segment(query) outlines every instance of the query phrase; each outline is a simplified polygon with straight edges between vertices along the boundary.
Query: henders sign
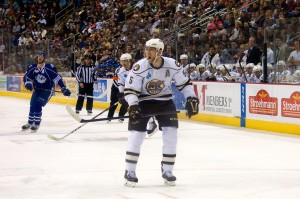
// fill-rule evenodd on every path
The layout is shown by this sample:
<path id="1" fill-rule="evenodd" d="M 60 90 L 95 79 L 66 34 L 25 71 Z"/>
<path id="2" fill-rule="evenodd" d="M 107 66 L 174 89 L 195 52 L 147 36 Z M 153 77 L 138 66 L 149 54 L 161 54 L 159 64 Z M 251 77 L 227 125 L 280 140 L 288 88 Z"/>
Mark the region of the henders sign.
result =
<path id="1" fill-rule="evenodd" d="M 291 94 L 290 98 L 282 98 L 281 103 L 281 108 L 282 110 L 281 114 L 283 117 L 287 117 L 300 118 L 300 92 L 296 91 Z"/>
<path id="2" fill-rule="evenodd" d="M 254 114 L 271 115 L 277 116 L 278 114 L 278 99 L 273 97 L 270 97 L 268 92 L 265 90 L 259 90 L 256 95 L 257 96 L 249 96 L 249 112 Z"/>

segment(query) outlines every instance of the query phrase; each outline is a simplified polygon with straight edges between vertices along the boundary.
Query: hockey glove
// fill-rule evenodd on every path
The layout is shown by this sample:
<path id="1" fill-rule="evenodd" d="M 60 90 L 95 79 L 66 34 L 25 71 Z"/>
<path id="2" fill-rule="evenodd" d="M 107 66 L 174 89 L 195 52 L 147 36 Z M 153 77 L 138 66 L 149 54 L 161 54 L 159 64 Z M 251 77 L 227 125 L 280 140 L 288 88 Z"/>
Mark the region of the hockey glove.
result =
<path id="1" fill-rule="evenodd" d="M 71 94 L 70 90 L 68 88 L 64 87 L 62 88 L 61 89 L 61 90 L 64 96 L 70 96 Z"/>
<path id="2" fill-rule="evenodd" d="M 118 93 L 118 100 L 120 104 L 122 104 L 126 103 L 126 101 L 124 97 L 124 93 Z"/>
<path id="3" fill-rule="evenodd" d="M 134 105 L 130 106 L 128 111 L 130 120 L 132 124 L 136 124 L 139 123 L 142 116 L 141 111 L 139 105 Z"/>
<path id="4" fill-rule="evenodd" d="M 187 111 L 187 113 L 186 114 L 188 118 L 191 118 L 191 116 L 198 114 L 199 108 L 199 102 L 198 98 L 194 97 L 188 97 L 186 101 L 186 104 L 185 108 Z"/>
<path id="5" fill-rule="evenodd" d="M 31 82 L 26 82 L 25 84 L 25 88 L 30 91 L 34 90 L 33 89 L 33 86 Z"/>

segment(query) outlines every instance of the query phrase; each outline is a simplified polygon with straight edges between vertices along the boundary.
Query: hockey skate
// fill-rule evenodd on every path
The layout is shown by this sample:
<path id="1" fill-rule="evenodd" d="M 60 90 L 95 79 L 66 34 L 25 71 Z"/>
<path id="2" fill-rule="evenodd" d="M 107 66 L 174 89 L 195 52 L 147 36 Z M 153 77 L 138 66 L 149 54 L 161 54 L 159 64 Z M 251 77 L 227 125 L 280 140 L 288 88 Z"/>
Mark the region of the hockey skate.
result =
<path id="1" fill-rule="evenodd" d="M 164 173 L 163 171 L 162 177 L 164 180 L 164 184 L 167 185 L 171 186 L 175 186 L 176 177 L 173 175 L 172 171 L 165 171 Z"/>
<path id="2" fill-rule="evenodd" d="M 118 119 L 118 122 L 123 123 L 124 121 L 124 119 Z"/>
<path id="3" fill-rule="evenodd" d="M 24 131 L 30 129 L 32 125 L 28 123 L 22 126 L 22 131 Z"/>
<path id="4" fill-rule="evenodd" d="M 138 177 L 137 179 L 135 171 L 127 171 L 126 169 L 124 177 L 125 178 L 125 182 L 124 185 L 130 187 L 135 187 L 135 186 L 138 181 Z"/>
<path id="5" fill-rule="evenodd" d="M 157 124 L 154 122 L 150 122 L 153 124 L 151 125 L 150 123 L 150 127 L 151 126 L 153 127 L 149 130 L 147 130 L 147 134 L 149 138 L 150 137 L 155 134 L 158 130 L 157 128 Z"/>
<path id="6" fill-rule="evenodd" d="M 92 111 L 87 111 L 87 115 L 90 116 L 92 115 Z"/>
<path id="7" fill-rule="evenodd" d="M 30 129 L 31 129 L 31 133 L 33 133 L 37 132 L 37 131 L 39 127 L 39 125 L 32 125 Z"/>

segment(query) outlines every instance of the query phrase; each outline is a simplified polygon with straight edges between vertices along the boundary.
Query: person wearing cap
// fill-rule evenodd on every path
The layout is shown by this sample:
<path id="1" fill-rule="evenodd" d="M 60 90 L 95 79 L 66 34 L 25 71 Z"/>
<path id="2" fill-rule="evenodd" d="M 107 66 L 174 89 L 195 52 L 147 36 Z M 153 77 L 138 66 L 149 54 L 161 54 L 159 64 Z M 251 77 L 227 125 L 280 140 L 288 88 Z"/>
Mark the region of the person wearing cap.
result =
<path id="1" fill-rule="evenodd" d="M 40 126 L 42 115 L 42 109 L 48 102 L 53 95 L 54 91 L 55 84 L 58 84 L 64 96 L 70 96 L 71 94 L 70 90 L 66 87 L 61 76 L 57 72 L 56 68 L 51 64 L 45 63 L 45 52 L 37 52 L 37 63 L 31 65 L 26 72 L 23 78 L 25 88 L 30 91 L 33 91 L 30 102 L 30 107 L 28 120 L 27 124 L 23 125 L 22 128 L 23 131 L 30 129 L 32 133 L 36 132 Z"/>
<path id="2" fill-rule="evenodd" d="M 187 54 L 184 54 L 180 55 L 180 64 L 183 68 L 183 72 L 185 76 L 188 76 L 188 66 L 187 68 L 188 64 L 188 55 Z"/>
<path id="3" fill-rule="evenodd" d="M 258 65 L 254 66 L 253 71 L 253 81 L 256 83 L 260 83 L 261 81 L 260 76 L 261 78 L 262 72 L 262 67 L 259 63 Z"/>
<path id="4" fill-rule="evenodd" d="M 76 79 L 78 83 L 79 87 L 78 97 L 76 105 L 76 113 L 79 114 L 82 109 L 84 101 L 85 95 L 87 95 L 87 99 L 86 108 L 88 115 L 92 115 L 93 103 L 93 97 L 94 83 L 97 82 L 97 71 L 92 63 L 92 61 L 90 55 L 86 54 L 83 58 L 83 64 L 82 64 L 77 68 L 76 75 Z"/>
<path id="5" fill-rule="evenodd" d="M 279 60 L 276 64 L 276 70 L 273 72 L 274 76 L 274 82 L 279 83 L 287 82 L 285 81 L 290 78 L 288 77 L 291 77 L 291 72 L 285 67 L 287 67 L 285 61 L 281 60 Z"/>

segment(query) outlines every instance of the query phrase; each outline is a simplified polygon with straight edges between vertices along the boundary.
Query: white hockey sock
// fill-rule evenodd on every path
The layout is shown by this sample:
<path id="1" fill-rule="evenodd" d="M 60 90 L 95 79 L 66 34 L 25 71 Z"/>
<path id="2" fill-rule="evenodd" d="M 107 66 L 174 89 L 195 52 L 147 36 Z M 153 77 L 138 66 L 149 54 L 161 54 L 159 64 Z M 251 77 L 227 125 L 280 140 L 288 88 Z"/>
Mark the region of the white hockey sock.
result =
<path id="1" fill-rule="evenodd" d="M 162 151 L 163 155 L 162 162 L 162 167 L 164 171 L 173 171 L 173 167 L 174 167 L 176 155 L 177 139 L 177 128 L 175 127 L 162 127 L 163 147 Z"/>
<path id="2" fill-rule="evenodd" d="M 141 146 L 146 135 L 146 132 L 130 131 L 129 133 L 127 146 L 126 151 L 126 160 L 125 169 L 129 171 L 135 171 L 139 156 Z"/>

